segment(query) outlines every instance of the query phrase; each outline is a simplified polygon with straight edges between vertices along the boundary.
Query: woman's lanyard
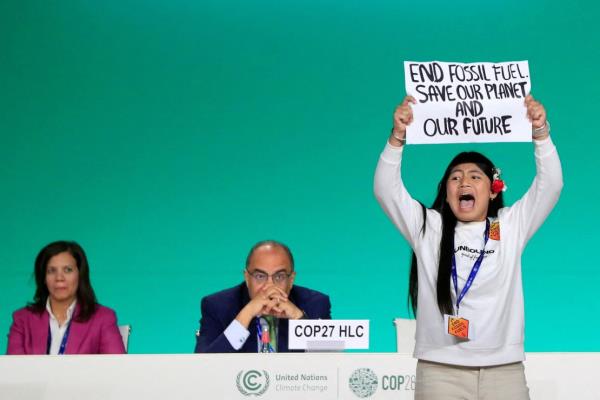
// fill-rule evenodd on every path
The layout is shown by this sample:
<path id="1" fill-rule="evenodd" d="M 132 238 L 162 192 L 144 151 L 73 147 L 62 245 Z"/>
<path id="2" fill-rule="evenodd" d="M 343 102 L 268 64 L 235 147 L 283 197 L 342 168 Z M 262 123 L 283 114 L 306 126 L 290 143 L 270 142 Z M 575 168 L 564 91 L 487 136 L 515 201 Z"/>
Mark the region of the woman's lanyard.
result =
<path id="1" fill-rule="evenodd" d="M 478 272 L 483 260 L 485 252 L 485 247 L 489 238 L 490 228 L 490 222 L 486 217 L 486 226 L 484 234 L 484 244 L 480 254 L 473 266 L 466 282 L 459 295 L 458 291 L 457 272 L 455 256 L 455 253 L 453 252 L 452 261 L 452 266 L 451 273 L 456 295 L 457 295 L 456 306 L 456 314 L 458 314 L 460 303 L 470 288 Z M 454 251 L 454 242 L 453 244 L 453 251 Z"/>
<path id="2" fill-rule="evenodd" d="M 271 344 L 270 341 L 269 327 L 267 321 L 263 319 L 265 321 L 264 328 L 260 322 L 261 317 L 255 318 L 256 323 L 257 335 L 259 346 L 260 352 L 265 353 L 273 353 L 276 351 Z"/>
<path id="3" fill-rule="evenodd" d="M 64 334 L 59 348 L 58 355 L 63 355 L 65 351 L 66 346 L 70 331 L 71 324 L 71 320 L 67 326 L 66 330 Z M 47 353 L 45 354 L 50 354 L 50 350 L 51 346 L 52 338 L 50 326 L 48 328 Z"/>

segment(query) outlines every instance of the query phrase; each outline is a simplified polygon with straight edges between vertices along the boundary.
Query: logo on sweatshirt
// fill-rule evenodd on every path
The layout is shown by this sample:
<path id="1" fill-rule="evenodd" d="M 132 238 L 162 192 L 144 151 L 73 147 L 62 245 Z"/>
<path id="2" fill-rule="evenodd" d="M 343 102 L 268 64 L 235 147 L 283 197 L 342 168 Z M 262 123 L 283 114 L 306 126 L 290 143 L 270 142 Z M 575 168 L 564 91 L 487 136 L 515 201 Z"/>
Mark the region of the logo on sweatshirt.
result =
<path id="1" fill-rule="evenodd" d="M 500 221 L 496 220 L 492 222 L 490 228 L 490 233 L 489 238 L 493 240 L 499 241 L 500 239 L 500 229 L 499 222 Z"/>

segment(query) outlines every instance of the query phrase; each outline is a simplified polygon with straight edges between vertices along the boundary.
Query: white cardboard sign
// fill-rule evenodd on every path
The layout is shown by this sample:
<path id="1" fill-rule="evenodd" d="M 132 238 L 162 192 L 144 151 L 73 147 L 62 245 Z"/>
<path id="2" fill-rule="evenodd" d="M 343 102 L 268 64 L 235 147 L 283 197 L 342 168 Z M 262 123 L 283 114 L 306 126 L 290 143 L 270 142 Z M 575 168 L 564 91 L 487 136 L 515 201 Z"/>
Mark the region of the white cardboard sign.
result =
<path id="1" fill-rule="evenodd" d="M 531 90 L 528 61 L 494 63 L 484 62 L 477 63 L 427 62 L 416 62 L 406 61 L 404 65 L 406 93 L 416 98 L 417 104 L 412 105 L 414 118 L 413 122 L 407 127 L 407 144 L 437 144 L 479 142 L 530 142 L 532 125 L 527 118 L 524 100 Z"/>
<path id="2" fill-rule="evenodd" d="M 369 349 L 369 320 L 314 320 L 302 319 L 300 320 L 290 320 L 288 336 L 289 342 L 289 349 L 296 349 L 322 351 L 353 349 Z"/>

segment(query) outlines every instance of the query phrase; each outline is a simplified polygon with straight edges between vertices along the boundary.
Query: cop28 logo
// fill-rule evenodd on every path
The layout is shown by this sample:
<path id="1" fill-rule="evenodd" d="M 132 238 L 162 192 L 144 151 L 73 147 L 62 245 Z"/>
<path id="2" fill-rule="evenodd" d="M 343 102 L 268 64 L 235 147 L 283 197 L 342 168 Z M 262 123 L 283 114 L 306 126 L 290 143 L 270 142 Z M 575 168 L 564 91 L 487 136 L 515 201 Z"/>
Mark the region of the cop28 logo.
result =
<path id="1" fill-rule="evenodd" d="M 371 369 L 367 368 L 360 368 L 353 372 L 349 379 L 349 386 L 351 390 L 357 397 L 362 398 L 366 398 L 372 396 L 376 392 L 378 385 L 378 380 L 377 376 Z"/>
<path id="2" fill-rule="evenodd" d="M 266 392 L 269 386 L 270 380 L 268 373 L 264 370 L 260 371 L 256 370 L 251 370 L 244 372 L 243 370 L 238 373 L 236 380 L 237 387 L 241 394 L 245 396 L 260 396 Z"/>

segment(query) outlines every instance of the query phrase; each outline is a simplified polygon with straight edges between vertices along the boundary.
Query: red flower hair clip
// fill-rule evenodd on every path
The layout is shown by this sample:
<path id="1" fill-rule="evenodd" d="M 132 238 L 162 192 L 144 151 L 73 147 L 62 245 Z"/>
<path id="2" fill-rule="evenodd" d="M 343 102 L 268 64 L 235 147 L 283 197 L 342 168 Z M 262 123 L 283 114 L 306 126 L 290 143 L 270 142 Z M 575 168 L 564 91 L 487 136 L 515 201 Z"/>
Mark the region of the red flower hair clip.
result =
<path id="1" fill-rule="evenodd" d="M 503 180 L 502 180 L 500 176 L 502 171 L 498 168 L 494 168 L 493 173 L 493 180 L 491 185 L 491 189 L 493 193 L 498 193 L 503 192 L 507 190 L 507 187 Z"/>

